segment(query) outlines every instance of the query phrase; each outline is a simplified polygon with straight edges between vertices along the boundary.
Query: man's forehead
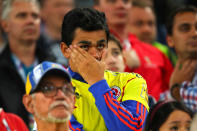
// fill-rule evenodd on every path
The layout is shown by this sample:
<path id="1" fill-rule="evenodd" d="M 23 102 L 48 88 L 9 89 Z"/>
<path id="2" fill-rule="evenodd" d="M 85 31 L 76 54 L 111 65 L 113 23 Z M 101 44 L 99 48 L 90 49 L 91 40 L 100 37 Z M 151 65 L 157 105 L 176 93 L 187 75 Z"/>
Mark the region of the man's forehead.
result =
<path id="1" fill-rule="evenodd" d="M 174 24 L 178 23 L 191 22 L 191 20 L 197 21 L 197 13 L 191 12 L 184 12 L 180 13 L 177 13 L 174 18 Z"/>
<path id="2" fill-rule="evenodd" d="M 94 0 L 99 2 L 97 3 L 106 2 L 111 3 L 115 3 L 121 1 L 125 3 L 129 3 L 130 2 L 131 4 L 132 0 L 96 0 Z"/>
<path id="3" fill-rule="evenodd" d="M 60 4 L 64 4 L 72 6 L 74 6 L 74 0 L 43 0 L 43 2 L 42 2 L 44 6 L 46 5 Z M 56 5 L 54 5 L 54 6 L 55 6 Z"/>
<path id="4" fill-rule="evenodd" d="M 27 2 L 17 1 L 12 4 L 11 12 L 22 12 L 33 11 L 39 13 L 39 8 L 36 4 L 32 2 Z"/>
<path id="5" fill-rule="evenodd" d="M 80 28 L 78 28 L 75 30 L 74 39 L 78 39 L 86 41 L 84 40 L 90 40 L 99 41 L 103 39 L 106 40 L 107 39 L 106 36 L 107 35 L 105 31 L 106 30 L 99 30 L 87 31 Z"/>

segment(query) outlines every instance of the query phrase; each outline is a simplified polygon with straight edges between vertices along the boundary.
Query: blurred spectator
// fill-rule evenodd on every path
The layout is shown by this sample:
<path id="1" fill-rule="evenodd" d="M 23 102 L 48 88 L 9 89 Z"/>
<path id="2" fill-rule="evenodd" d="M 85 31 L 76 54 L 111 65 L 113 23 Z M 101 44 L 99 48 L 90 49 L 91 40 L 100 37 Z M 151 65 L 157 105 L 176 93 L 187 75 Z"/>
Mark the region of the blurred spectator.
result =
<path id="1" fill-rule="evenodd" d="M 151 108 L 147 117 L 145 126 L 144 131 L 162 131 L 175 130 L 188 131 L 190 127 L 190 124 L 192 120 L 193 115 L 192 111 L 188 109 L 185 105 L 179 102 L 175 101 L 161 101 L 159 102 Z"/>
<path id="2" fill-rule="evenodd" d="M 140 66 L 140 60 L 138 56 L 135 51 L 136 50 L 131 49 L 131 45 L 128 38 L 128 34 L 126 28 L 126 23 L 128 19 L 128 12 L 131 7 L 131 0 L 126 1 L 120 0 L 111 1 L 103 0 L 102 1 L 98 0 L 94 0 L 94 8 L 105 13 L 107 20 L 109 28 L 112 34 L 116 36 L 120 41 L 123 47 L 123 54 L 126 60 L 126 64 L 131 68 L 136 68 Z"/>
<path id="3" fill-rule="evenodd" d="M 29 131 L 24 122 L 21 118 L 16 115 L 12 113 L 8 113 L 4 112 L 2 108 L 0 108 L 0 127 L 1 131 Z"/>
<path id="4" fill-rule="evenodd" d="M 157 48 L 167 56 L 172 63 L 174 65 L 175 65 L 176 59 L 176 55 L 172 52 L 168 46 L 164 45 L 163 44 L 156 41 L 156 34 L 157 36 L 156 27 L 156 20 L 152 5 L 151 3 L 146 0 L 132 0 L 132 7 L 129 12 L 128 31 L 129 31 L 137 36 L 139 40 L 151 44 Z"/>
<path id="5" fill-rule="evenodd" d="M 49 62 L 45 61 L 39 65 L 34 68 L 32 72 L 31 71 L 27 78 L 26 89 L 26 93 L 23 97 L 23 102 L 27 110 L 31 113 L 32 113 L 36 121 L 37 129 L 39 131 L 69 131 L 69 121 L 72 115 L 72 112 L 74 108 L 74 88 L 71 84 L 71 78 L 69 74 L 66 69 L 62 66 L 58 64 L 51 62 Z"/>
<path id="6" fill-rule="evenodd" d="M 108 40 L 108 46 L 106 56 L 103 58 L 105 63 L 106 63 L 107 68 L 106 69 L 116 72 L 124 72 L 125 67 L 125 63 L 122 52 L 122 47 L 119 40 L 112 35 L 110 33 Z"/>
<path id="7" fill-rule="evenodd" d="M 172 12 L 172 13 L 169 17 L 169 19 L 167 25 L 168 36 L 167 38 L 169 46 L 174 47 L 178 57 L 178 60 L 176 66 L 173 73 L 172 74 L 170 82 L 171 89 L 171 93 L 174 98 L 178 100 L 183 100 L 187 106 L 191 108 L 193 111 L 197 111 L 196 86 L 197 88 L 197 8 L 196 8 L 192 6 L 185 6 L 179 8 Z M 180 85 L 185 81 L 187 81 L 182 86 Z"/>
<path id="8" fill-rule="evenodd" d="M 26 111 L 22 102 L 22 97 L 25 92 L 25 87 L 26 77 L 29 71 L 30 71 L 39 63 L 44 60 L 51 60 L 52 56 L 48 55 L 46 48 L 40 48 L 41 45 L 37 45 L 36 42 L 39 36 L 40 32 L 40 21 L 39 6 L 36 0 L 5 0 L 3 4 L 2 17 L 2 26 L 8 37 L 8 43 L 0 56 L 0 106 L 7 112 L 11 112 L 16 114 L 23 118 L 27 125 L 29 122 L 28 112 Z"/>
<path id="9" fill-rule="evenodd" d="M 111 30 L 111 32 L 120 38 L 123 48 L 123 53 L 126 60 L 126 70 L 124 71 L 130 72 L 134 72 L 139 74 L 143 76 L 143 77 L 147 82 L 149 95 L 152 95 L 157 101 L 159 98 L 161 93 L 162 93 L 169 89 L 169 79 L 173 68 L 170 62 L 163 53 L 151 45 L 140 41 L 133 35 L 128 33 L 126 28 L 128 21 L 128 14 L 131 7 L 131 0 L 115 0 L 111 1 L 107 0 L 94 0 L 94 8 L 104 12 L 107 18 L 108 25 Z M 135 64 L 135 66 L 131 65 L 128 63 Z M 130 53 L 134 54 L 136 55 L 130 55 Z"/>
<path id="10" fill-rule="evenodd" d="M 154 6 L 157 22 L 157 41 L 161 42 L 162 44 L 166 44 L 167 46 L 166 36 L 167 38 L 167 32 L 165 27 L 165 23 L 167 20 L 167 18 L 171 11 L 178 7 L 179 7 L 187 3 L 184 1 L 188 1 L 186 0 L 152 0 L 154 4 Z"/>
<path id="11" fill-rule="evenodd" d="M 69 11 L 74 8 L 74 0 L 40 0 L 41 8 L 41 17 L 42 21 L 41 28 L 41 35 L 38 41 L 39 45 L 40 43 L 44 43 L 48 49 L 56 58 L 56 62 L 57 62 L 66 66 L 68 66 L 68 63 L 66 58 L 62 54 L 59 46 L 61 38 L 61 28 L 64 15 Z"/>

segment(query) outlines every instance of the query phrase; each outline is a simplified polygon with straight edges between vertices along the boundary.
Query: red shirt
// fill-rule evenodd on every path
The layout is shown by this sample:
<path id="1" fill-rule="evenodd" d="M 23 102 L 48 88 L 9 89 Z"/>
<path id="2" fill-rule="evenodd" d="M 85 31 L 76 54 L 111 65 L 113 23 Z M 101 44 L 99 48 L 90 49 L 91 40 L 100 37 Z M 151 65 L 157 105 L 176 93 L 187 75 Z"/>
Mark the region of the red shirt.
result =
<path id="1" fill-rule="evenodd" d="M 5 113 L 2 109 L 0 112 L 0 130 L 3 131 L 29 131 L 22 119 L 16 115 L 12 113 Z"/>
<path id="2" fill-rule="evenodd" d="M 139 57 L 141 65 L 137 68 L 132 70 L 127 67 L 126 67 L 125 71 L 130 72 L 134 72 L 140 74 L 146 80 L 148 88 L 148 94 L 153 96 L 157 101 L 159 98 L 161 93 L 169 89 L 169 81 L 171 74 L 173 70 L 173 67 L 168 58 L 160 51 L 158 49 L 147 43 L 142 42 L 137 39 L 134 35 L 130 34 L 129 35 L 129 42 L 130 42 L 132 47 L 131 48 L 135 50 Z"/>

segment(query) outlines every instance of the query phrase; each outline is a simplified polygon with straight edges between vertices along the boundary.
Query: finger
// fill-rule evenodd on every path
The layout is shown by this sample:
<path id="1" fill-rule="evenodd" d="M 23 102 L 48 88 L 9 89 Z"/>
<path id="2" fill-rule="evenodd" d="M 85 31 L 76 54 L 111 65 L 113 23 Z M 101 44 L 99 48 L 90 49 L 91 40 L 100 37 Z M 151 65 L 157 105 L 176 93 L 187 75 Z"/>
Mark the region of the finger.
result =
<path id="1" fill-rule="evenodd" d="M 78 70 L 76 66 L 74 65 L 76 65 L 73 61 L 73 59 L 69 59 L 69 65 L 72 71 L 77 72 L 78 72 Z"/>
<path id="2" fill-rule="evenodd" d="M 87 52 L 79 47 L 80 46 L 74 45 L 73 48 L 74 49 L 80 54 L 85 57 L 87 57 L 83 54 L 87 53 Z"/>
<path id="3" fill-rule="evenodd" d="M 183 70 L 187 75 L 192 73 L 195 72 L 195 67 L 196 69 L 195 64 L 195 62 L 191 60 L 187 60 L 184 64 L 183 66 Z"/>
<path id="4" fill-rule="evenodd" d="M 84 50 L 79 47 L 75 47 L 77 51 L 78 50 L 85 58 L 86 59 L 93 60 L 94 58 L 94 57 L 90 55 L 87 51 Z"/>
<path id="5" fill-rule="evenodd" d="M 83 54 L 78 51 L 75 47 L 70 47 L 72 48 L 72 52 L 71 55 L 72 59 L 75 59 L 73 60 L 77 62 L 78 61 L 79 62 L 84 61 L 84 57 L 85 58 Z"/>
<path id="6" fill-rule="evenodd" d="M 188 70 L 188 67 L 190 67 L 192 62 L 189 58 L 188 60 L 185 60 L 182 64 L 182 70 Z"/>
<path id="7" fill-rule="evenodd" d="M 196 71 L 196 65 L 195 61 L 191 61 L 191 62 L 188 66 L 186 70 L 185 68 L 185 71 L 186 75 L 190 76 L 190 79 L 192 79 Z"/>

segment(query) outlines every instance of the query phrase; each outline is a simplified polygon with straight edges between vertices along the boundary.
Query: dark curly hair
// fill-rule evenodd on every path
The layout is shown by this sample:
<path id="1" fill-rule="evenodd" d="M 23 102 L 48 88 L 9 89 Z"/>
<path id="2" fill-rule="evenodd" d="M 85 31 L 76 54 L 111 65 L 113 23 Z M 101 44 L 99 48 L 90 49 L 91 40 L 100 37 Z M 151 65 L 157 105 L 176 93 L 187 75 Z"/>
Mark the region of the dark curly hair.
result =
<path id="1" fill-rule="evenodd" d="M 61 36 L 62 40 L 61 41 L 67 44 L 67 46 L 71 45 L 72 42 L 75 36 L 75 32 L 77 28 L 79 28 L 85 31 L 91 31 L 104 30 L 106 33 L 106 37 L 108 41 L 109 34 L 109 30 L 106 21 L 105 14 L 94 9 L 88 8 L 75 8 L 69 12 L 64 16 L 64 20 L 63 20 Z"/>

